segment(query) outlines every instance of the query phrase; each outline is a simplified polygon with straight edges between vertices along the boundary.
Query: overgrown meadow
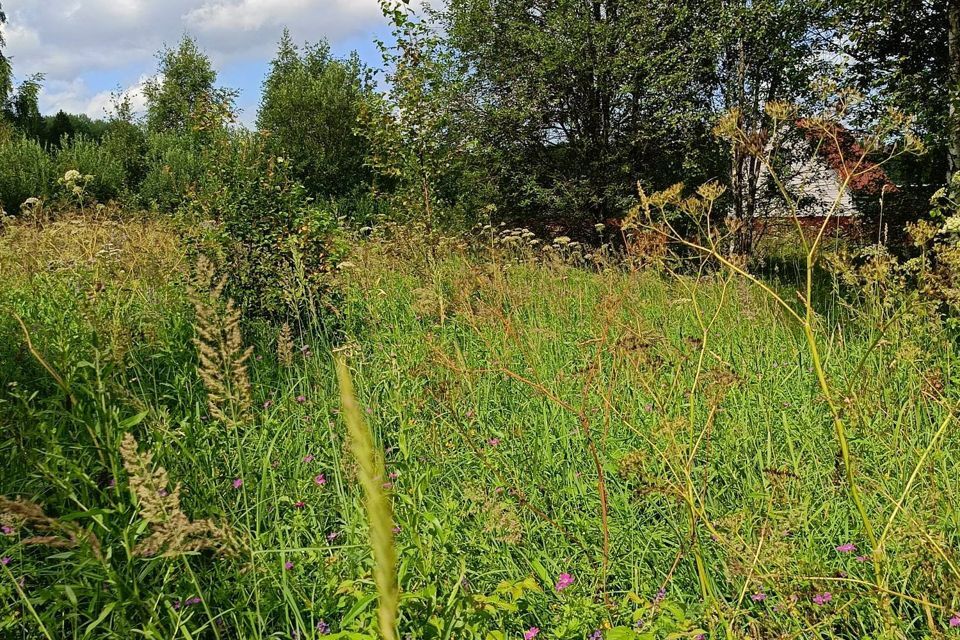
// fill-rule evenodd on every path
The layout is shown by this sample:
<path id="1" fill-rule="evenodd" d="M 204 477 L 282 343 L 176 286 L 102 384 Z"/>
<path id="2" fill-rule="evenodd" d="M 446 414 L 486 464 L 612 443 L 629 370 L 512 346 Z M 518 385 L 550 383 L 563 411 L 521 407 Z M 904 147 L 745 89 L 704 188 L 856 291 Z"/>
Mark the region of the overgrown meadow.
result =
<path id="1" fill-rule="evenodd" d="M 838 287 L 820 287 L 816 333 L 822 363 L 847 428 L 854 477 L 875 537 L 871 545 L 851 496 L 829 404 L 818 386 L 803 329 L 762 289 L 724 268 L 685 275 L 595 261 L 587 267 L 562 241 L 545 257 L 500 240 L 522 232 L 482 230 L 460 238 L 392 225 L 357 239 L 335 275 L 337 313 L 243 326 L 242 344 L 229 344 L 235 326 L 217 283 L 198 273 L 172 223 L 116 220 L 86 215 L 45 223 L 9 224 L 0 242 L 4 429 L 2 572 L 3 637 L 293 638 L 378 636 L 378 593 L 361 481 L 365 462 L 354 453 L 333 364 L 333 349 L 349 364 L 363 418 L 374 435 L 377 485 L 392 506 L 400 636 L 418 638 L 888 637 L 891 633 L 921 638 L 950 628 L 959 585 L 955 559 L 957 516 L 954 342 L 939 321 L 916 305 L 892 319 L 847 305 Z M 778 267 L 769 284 L 788 298 L 796 283 Z"/>

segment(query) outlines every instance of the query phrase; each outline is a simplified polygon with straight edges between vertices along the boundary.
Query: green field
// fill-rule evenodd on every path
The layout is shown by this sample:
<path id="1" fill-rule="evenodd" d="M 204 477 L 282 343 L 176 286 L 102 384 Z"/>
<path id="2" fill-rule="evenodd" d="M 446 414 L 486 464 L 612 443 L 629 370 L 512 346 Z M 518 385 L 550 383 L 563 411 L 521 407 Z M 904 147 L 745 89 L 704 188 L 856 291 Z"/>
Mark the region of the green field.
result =
<path id="1" fill-rule="evenodd" d="M 193 307 L 208 291 L 189 287 L 193 262 L 173 227 L 161 222 L 111 222 L 77 218 L 46 224 L 17 223 L 0 236 L 0 457 L 0 495 L 5 495 L 0 541 L 0 637 L 95 638 L 356 638 L 376 636 L 378 601 L 358 464 L 347 436 L 331 351 L 344 353 L 385 469 L 379 479 L 394 511 L 401 638 L 518 638 L 539 628 L 539 638 L 703 638 L 926 637 L 949 629 L 960 594 L 955 367 L 955 341 L 916 298 L 891 307 L 831 286 L 817 294 L 813 333 L 830 395 L 818 384 L 810 346 L 799 322 L 769 297 L 774 291 L 803 314 L 787 270 L 770 271 L 770 293 L 727 269 L 630 269 L 614 262 L 589 266 L 501 251 L 480 239 L 431 236 L 401 227 L 356 241 L 333 279 L 333 309 L 290 319 L 288 340 L 276 323 L 242 323 L 253 408 L 233 421 L 212 419 L 193 337 L 221 330 Z M 175 531 L 150 554 L 142 546 L 157 539 L 134 468 L 148 450 L 169 476 L 158 480 L 161 511 L 178 485 L 182 514 L 165 516 Z M 830 402 L 846 427 L 851 475 L 846 471 Z M 851 498 L 850 477 L 859 490 L 874 542 Z M 120 453 L 128 432 L 140 443 L 139 459 Z"/>

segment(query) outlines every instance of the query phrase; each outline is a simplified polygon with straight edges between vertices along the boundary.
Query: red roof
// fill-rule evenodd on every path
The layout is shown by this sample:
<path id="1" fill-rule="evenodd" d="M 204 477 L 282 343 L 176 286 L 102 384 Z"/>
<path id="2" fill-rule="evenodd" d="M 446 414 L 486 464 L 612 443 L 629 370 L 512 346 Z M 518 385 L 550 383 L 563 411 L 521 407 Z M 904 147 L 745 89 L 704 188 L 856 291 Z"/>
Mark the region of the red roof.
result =
<path id="1" fill-rule="evenodd" d="M 868 195 L 878 195 L 899 190 L 890 180 L 887 174 L 880 166 L 866 158 L 865 150 L 856 140 L 851 132 L 837 123 L 816 119 L 802 119 L 797 121 L 797 125 L 803 132 L 808 141 L 817 146 L 820 154 L 837 174 L 840 181 L 846 184 L 851 191 Z"/>

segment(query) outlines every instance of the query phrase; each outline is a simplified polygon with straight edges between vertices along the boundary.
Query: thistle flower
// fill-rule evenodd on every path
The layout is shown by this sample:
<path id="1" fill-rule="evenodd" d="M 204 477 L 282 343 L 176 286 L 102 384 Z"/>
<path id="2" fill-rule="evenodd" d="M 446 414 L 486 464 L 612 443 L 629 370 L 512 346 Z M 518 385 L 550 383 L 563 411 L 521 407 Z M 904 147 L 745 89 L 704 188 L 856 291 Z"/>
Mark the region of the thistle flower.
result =
<path id="1" fill-rule="evenodd" d="M 325 479 L 325 474 L 321 473 L 322 474 L 319 474 L 314 477 L 314 481 L 317 486 L 322 486 L 326 484 L 327 482 L 326 477 Z"/>
<path id="2" fill-rule="evenodd" d="M 954 613 L 949 620 L 949 624 L 950 628 L 960 627 L 960 614 Z"/>
<path id="3" fill-rule="evenodd" d="M 523 636 L 524 640 L 532 640 L 539 634 L 540 630 L 538 627 L 535 626 L 530 628 L 525 632 Z"/>
<path id="4" fill-rule="evenodd" d="M 294 563 L 291 561 L 286 561 L 283 566 L 285 570 L 290 570 L 294 567 Z"/>
<path id="5" fill-rule="evenodd" d="M 562 573 L 558 578 L 554 588 L 558 592 L 562 591 L 570 586 L 574 583 L 574 578 L 568 573 Z"/>

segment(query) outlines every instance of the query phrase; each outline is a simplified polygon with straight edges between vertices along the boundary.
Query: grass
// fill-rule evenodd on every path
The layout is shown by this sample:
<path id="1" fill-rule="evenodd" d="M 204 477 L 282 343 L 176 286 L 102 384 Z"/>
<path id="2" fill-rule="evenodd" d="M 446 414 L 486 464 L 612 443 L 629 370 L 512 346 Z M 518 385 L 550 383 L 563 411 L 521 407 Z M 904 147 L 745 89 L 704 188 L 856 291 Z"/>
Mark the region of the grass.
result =
<path id="1" fill-rule="evenodd" d="M 400 635 L 418 638 L 519 638 L 536 626 L 541 638 L 584 638 L 599 630 L 608 638 L 926 637 L 946 632 L 960 601 L 956 404 L 955 338 L 922 306 L 911 304 L 895 318 L 828 286 L 819 295 L 815 334 L 829 391 L 846 425 L 854 476 L 886 560 L 879 567 L 849 492 L 830 407 L 818 382 L 804 330 L 760 288 L 726 271 L 693 276 L 512 259 L 505 252 L 406 232 L 359 241 L 339 276 L 335 331 L 291 318 L 294 360 L 278 356 L 279 326 L 245 325 L 253 410 L 232 428 L 211 419 L 195 349 L 188 262 L 174 230 L 159 223 L 78 220 L 35 228 L 13 224 L 0 239 L 0 352 L 0 494 L 42 505 L 47 515 L 71 527 L 56 546 L 34 544 L 36 532 L 9 513 L 0 517 L 10 534 L 0 537 L 2 638 L 246 638 L 379 637 L 377 584 L 389 584 L 390 559 L 375 566 L 369 540 L 389 559 L 383 521 L 369 533 L 367 508 L 384 492 L 393 510 Z M 236 540 L 231 554 L 175 548 L 144 558 L 135 549 L 150 531 L 130 491 L 119 450 L 127 432 L 165 468 L 189 518 L 228 526 Z M 350 344 L 349 369 L 362 413 L 352 432 L 369 422 L 375 452 L 349 437 L 332 352 Z M 783 273 L 764 281 L 790 303 L 797 297 Z M 554 588 L 564 572 L 574 578 L 569 588 Z M 20 319 L 41 359 L 29 352 Z M 381 456 L 388 478 L 376 477 Z"/>

